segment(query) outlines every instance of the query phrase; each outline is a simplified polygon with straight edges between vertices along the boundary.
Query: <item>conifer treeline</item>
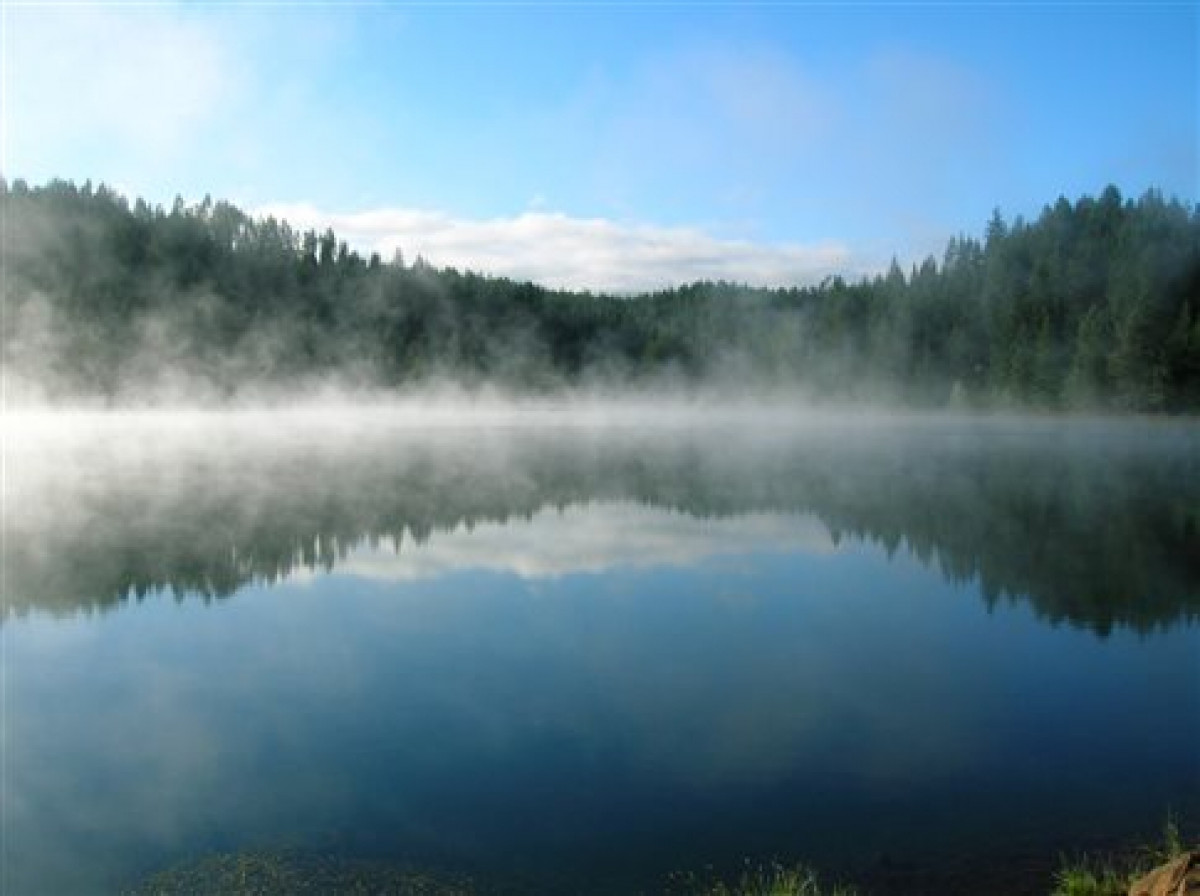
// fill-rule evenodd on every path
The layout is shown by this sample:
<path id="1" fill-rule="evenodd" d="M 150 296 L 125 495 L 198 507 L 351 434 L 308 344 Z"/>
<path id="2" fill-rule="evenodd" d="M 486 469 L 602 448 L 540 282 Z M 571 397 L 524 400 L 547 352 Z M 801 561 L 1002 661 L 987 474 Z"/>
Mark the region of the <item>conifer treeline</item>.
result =
<path id="1" fill-rule="evenodd" d="M 33 385 L 50 398 L 99 397 L 119 401 L 197 389 L 219 399 L 253 388 L 300 389 L 334 375 L 343 384 L 391 388 L 445 376 L 468 386 L 488 382 L 531 391 L 584 383 L 632 386 L 663 383 L 793 387 L 815 398 L 900 400 L 925 405 L 1006 406 L 1181 412 L 1200 410 L 1200 210 L 1152 191 L 1132 201 L 1110 186 L 1097 198 L 1060 199 L 1033 222 L 992 217 L 982 238 L 951 238 L 941 262 L 931 257 L 906 272 L 895 262 L 886 273 L 854 282 L 832 277 L 817 286 L 764 288 L 705 282 L 627 298 L 569 292 L 474 273 L 361 256 L 330 232 L 301 232 L 276 219 L 255 220 L 228 202 L 176 203 L 169 209 L 128 201 L 109 188 L 58 181 L 36 188 L 19 181 L 0 184 L 6 219 L 3 360 L 15 386 Z"/>

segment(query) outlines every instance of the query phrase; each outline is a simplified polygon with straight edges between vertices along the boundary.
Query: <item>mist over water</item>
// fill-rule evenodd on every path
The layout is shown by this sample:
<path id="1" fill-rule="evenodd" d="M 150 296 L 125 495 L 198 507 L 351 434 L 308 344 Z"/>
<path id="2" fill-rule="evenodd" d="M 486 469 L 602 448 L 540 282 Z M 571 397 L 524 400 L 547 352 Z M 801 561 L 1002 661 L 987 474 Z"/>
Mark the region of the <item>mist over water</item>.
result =
<path id="1" fill-rule="evenodd" d="M 7 419 L 9 610 L 40 603 L 28 597 L 67 575 L 83 579 L 53 600 L 115 601 L 131 589 L 227 590 L 257 576 L 273 577 L 321 555 L 328 565 L 360 543 L 389 537 L 397 544 L 457 527 L 597 502 L 632 502 L 704 519 L 768 512 L 814 514 L 836 539 L 847 533 L 894 552 L 901 545 L 956 579 L 980 578 L 985 595 L 1032 599 L 1051 613 L 1099 626 L 1196 612 L 1200 434 L 1194 424 L 835 412 L 750 404 L 641 402 L 418 403 L 232 412 L 170 411 L 9 415 Z M 106 547 L 124 544 L 121 572 L 99 577 L 83 558 L 103 562 Z M 182 553 L 179 562 L 198 581 L 175 581 L 169 558 Z M 75 558 L 66 571 L 53 568 L 60 555 Z"/>
<path id="2" fill-rule="evenodd" d="M 657 892 L 670 872 L 776 857 L 866 876 L 876 861 L 954 862 L 1059 851 L 1154 833 L 1168 809 L 1195 819 L 1200 591 L 1200 431 L 1193 422 L 883 413 L 709 400 L 527 401 L 437 400 L 261 409 L 26 412 L 5 415 L 5 633 L 8 715 L 10 886 L 118 890 L 142 876 L 214 850 L 291 849 L 456 870 L 530 891 Z"/>

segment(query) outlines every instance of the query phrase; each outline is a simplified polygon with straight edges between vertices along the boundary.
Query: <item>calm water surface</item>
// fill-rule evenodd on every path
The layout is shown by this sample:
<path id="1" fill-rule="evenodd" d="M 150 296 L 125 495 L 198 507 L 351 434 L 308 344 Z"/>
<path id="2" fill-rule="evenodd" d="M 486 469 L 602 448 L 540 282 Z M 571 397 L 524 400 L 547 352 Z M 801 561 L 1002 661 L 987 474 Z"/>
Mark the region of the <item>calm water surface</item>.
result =
<path id="1" fill-rule="evenodd" d="M 468 425 L 450 417 L 112 417 L 8 424 L 5 564 L 4 893 L 116 892 L 145 875 L 213 851 L 296 849 L 453 869 L 542 891 L 655 892 L 672 870 L 737 867 L 746 859 L 802 859 L 827 869 L 1063 850 L 1157 832 L 1169 809 L 1193 825 L 1200 812 L 1200 434 L 1196 424 L 810 417 L 706 412 L 646 419 L 492 418 Z"/>

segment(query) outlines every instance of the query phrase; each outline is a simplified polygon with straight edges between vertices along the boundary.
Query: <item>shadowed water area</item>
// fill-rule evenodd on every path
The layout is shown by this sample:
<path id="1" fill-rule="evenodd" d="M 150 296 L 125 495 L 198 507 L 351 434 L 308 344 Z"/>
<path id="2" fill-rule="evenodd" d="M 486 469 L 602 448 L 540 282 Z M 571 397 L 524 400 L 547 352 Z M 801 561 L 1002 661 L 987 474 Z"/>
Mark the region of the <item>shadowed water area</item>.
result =
<path id="1" fill-rule="evenodd" d="M 902 869 L 999 862 L 1154 836 L 1169 810 L 1191 825 L 1200 813 L 1200 428 L 1195 423 L 834 415 L 693 407 L 635 412 L 405 413 L 28 416 L 6 420 L 3 651 L 5 674 L 5 893 L 117 892 L 160 870 L 216 852 L 286 851 L 465 876 L 484 892 L 661 892 L 672 872 L 780 858 L 904 892 Z"/>

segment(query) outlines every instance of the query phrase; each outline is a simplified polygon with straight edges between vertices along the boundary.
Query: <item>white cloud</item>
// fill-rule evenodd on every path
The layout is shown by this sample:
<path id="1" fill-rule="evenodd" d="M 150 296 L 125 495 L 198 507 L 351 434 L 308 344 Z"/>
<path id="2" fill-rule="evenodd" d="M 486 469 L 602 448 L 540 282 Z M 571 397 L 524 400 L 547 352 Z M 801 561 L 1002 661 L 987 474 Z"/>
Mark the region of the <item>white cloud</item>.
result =
<path id="1" fill-rule="evenodd" d="M 104 182 L 130 195 L 169 204 L 177 193 L 196 200 L 208 192 L 217 198 L 249 193 L 260 184 L 265 196 L 279 195 L 279 184 L 317 169 L 314 160 L 342 156 L 358 172 L 364 165 L 343 136 L 353 132 L 370 145 L 374 135 L 364 108 L 322 103 L 333 71 L 345 69 L 356 23 L 351 17 L 318 7 L 284 11 L 254 4 L 212 5 L 181 2 L 110 3 L 99 0 L 56 6 L 25 6 L 10 10 L 7 19 L 4 104 L 5 174 L 38 183 L 56 177 Z"/>
<path id="2" fill-rule="evenodd" d="M 100 6 L 76 5 L 65 7 L 17 9 L 10 13 L 5 117 L 10 165 L 19 172 L 39 171 L 46 152 L 55 159 L 128 157 L 144 163 L 170 157 L 197 141 L 211 137 L 205 127 L 237 91 L 239 67 L 225 40 L 209 22 L 183 15 L 169 5 L 118 9 Z"/>
<path id="3" fill-rule="evenodd" d="M 385 209 L 348 213 L 327 213 L 309 204 L 275 204 L 255 208 L 256 215 L 273 215 L 303 228 L 331 228 L 359 250 L 376 251 L 387 259 L 399 247 L 410 262 L 419 254 L 433 264 L 534 281 L 553 287 L 630 292 L 707 279 L 773 286 L 812 283 L 832 273 L 847 273 L 852 261 L 848 248 L 836 242 L 813 244 L 782 243 L 768 244 L 717 238 L 697 228 L 618 222 L 603 218 L 574 218 L 561 213 L 529 210 L 508 218 L 464 219 L 438 212 L 409 209 Z"/>

